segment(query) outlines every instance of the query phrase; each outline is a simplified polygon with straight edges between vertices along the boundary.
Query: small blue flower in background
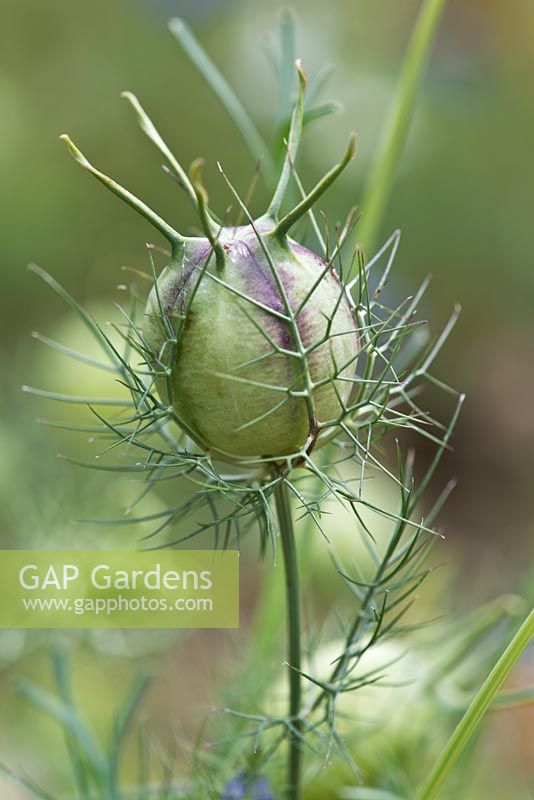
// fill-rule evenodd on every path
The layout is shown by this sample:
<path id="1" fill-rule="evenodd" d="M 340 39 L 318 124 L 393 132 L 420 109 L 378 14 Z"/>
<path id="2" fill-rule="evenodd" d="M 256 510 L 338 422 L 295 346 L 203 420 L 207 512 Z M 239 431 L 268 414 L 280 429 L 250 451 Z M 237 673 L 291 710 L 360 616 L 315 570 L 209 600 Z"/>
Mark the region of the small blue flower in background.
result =
<path id="1" fill-rule="evenodd" d="M 247 772 L 240 772 L 230 781 L 225 786 L 221 800 L 273 800 L 273 796 L 270 789 L 268 781 L 265 777 L 251 777 Z"/>

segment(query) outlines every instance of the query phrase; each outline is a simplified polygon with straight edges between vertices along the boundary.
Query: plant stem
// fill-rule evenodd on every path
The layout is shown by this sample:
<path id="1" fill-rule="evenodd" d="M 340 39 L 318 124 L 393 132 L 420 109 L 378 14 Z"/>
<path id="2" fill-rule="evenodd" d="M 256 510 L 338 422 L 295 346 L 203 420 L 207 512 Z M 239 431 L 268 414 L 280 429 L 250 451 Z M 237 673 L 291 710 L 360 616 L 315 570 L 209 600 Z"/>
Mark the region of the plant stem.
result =
<path id="1" fill-rule="evenodd" d="M 448 775 L 462 753 L 474 731 L 516 662 L 534 635 L 534 610 L 532 610 L 521 626 L 504 652 L 497 662 L 472 702 L 447 743 L 419 796 L 418 800 L 434 800 L 438 795 Z"/>
<path id="2" fill-rule="evenodd" d="M 372 252 L 383 218 L 392 187 L 395 169 L 398 164 L 408 133 L 413 114 L 416 94 L 427 58 L 434 38 L 441 13 L 447 0 L 423 0 L 421 8 L 408 48 L 392 107 L 367 181 L 362 204 L 363 216 L 356 233 L 358 241 L 367 254 Z"/>
<path id="3" fill-rule="evenodd" d="M 299 800 L 300 795 L 301 761 L 301 750 L 300 733 L 302 725 L 299 718 L 301 703 L 301 646 L 299 581 L 297 553 L 288 492 L 285 482 L 281 481 L 277 485 L 274 493 L 282 546 L 284 565 L 286 592 L 288 643 L 289 682 L 289 716 L 291 723 L 289 739 L 287 800 Z"/>

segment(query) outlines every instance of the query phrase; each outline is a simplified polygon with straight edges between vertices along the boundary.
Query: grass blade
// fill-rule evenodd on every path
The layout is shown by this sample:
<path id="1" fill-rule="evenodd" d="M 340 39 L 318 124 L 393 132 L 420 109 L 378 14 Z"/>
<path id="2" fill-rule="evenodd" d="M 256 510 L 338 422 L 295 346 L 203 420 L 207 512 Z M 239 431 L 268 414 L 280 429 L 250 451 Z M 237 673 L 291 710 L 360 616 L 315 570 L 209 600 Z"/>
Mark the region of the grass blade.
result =
<path id="1" fill-rule="evenodd" d="M 508 675 L 534 635 L 534 610 L 532 610 L 519 629 L 478 692 L 447 743 L 430 776 L 419 795 L 417 800 L 432 800 L 438 796 L 449 774 L 461 755 L 482 718 L 488 709 Z"/>
<path id="2" fill-rule="evenodd" d="M 406 141 L 413 113 L 417 91 L 428 56 L 446 0 L 424 0 L 410 41 L 396 93 L 378 150 L 369 176 L 362 204 L 363 214 L 358 230 L 358 241 L 367 253 L 371 253 L 380 228 L 391 191 L 395 170 Z"/>

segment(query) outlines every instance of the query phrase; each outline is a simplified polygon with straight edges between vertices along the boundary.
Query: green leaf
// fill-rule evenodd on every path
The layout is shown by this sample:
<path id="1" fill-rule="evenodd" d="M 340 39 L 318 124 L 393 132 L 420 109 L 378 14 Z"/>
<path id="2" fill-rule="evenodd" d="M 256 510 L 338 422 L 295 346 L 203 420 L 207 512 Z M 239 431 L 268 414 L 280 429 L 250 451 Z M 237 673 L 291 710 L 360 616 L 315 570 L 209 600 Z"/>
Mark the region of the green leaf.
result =
<path id="1" fill-rule="evenodd" d="M 418 800 L 434 800 L 439 794 L 449 774 L 457 762 L 484 715 L 489 708 L 503 683 L 534 635 L 534 609 L 525 620 L 476 695 L 443 750 L 429 778 L 418 796 Z"/>

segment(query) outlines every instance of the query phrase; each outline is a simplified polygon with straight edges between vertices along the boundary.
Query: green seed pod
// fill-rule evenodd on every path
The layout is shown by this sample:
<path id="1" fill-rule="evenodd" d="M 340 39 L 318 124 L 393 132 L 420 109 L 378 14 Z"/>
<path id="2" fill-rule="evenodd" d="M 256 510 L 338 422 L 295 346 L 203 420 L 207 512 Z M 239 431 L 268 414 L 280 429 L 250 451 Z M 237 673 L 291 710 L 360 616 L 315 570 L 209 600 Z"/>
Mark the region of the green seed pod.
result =
<path id="1" fill-rule="evenodd" d="M 283 218 L 279 213 L 291 177 L 302 128 L 306 76 L 297 62 L 300 89 L 289 132 L 287 155 L 276 191 L 266 213 L 254 222 L 230 182 L 224 177 L 250 224 L 231 228 L 216 222 L 208 207 L 208 198 L 200 178 L 200 160 L 193 164 L 187 176 L 136 99 L 129 92 L 124 95 L 133 106 L 143 131 L 166 159 L 169 170 L 187 192 L 200 217 L 205 237 L 184 237 L 124 188 L 94 168 L 66 135 L 65 140 L 77 161 L 154 225 L 171 242 L 171 262 L 159 276 L 148 299 L 143 330 L 146 359 L 162 402 L 172 408 L 175 419 L 195 443 L 222 461 L 294 458 L 296 462 L 331 438 L 336 425 L 345 415 L 353 393 L 359 342 L 351 298 L 330 262 L 288 237 L 291 227 L 301 219 L 353 158 L 356 138 L 352 134 L 344 158 Z"/>
<path id="2" fill-rule="evenodd" d="M 158 389 L 201 446 L 224 458 L 292 455 L 316 440 L 321 424 L 339 418 L 351 395 L 358 344 L 355 321 L 350 302 L 334 270 L 317 255 L 296 243 L 280 244 L 268 231 L 260 233 L 249 226 L 222 230 L 218 238 L 225 257 L 221 268 L 210 255 L 212 251 L 209 240 L 187 243 L 179 265 L 171 265 L 163 272 L 148 299 L 144 338 L 163 364 L 169 348 L 169 335 L 163 315 L 170 321 L 173 332 L 183 329 L 171 362 L 169 380 L 159 378 Z"/>

